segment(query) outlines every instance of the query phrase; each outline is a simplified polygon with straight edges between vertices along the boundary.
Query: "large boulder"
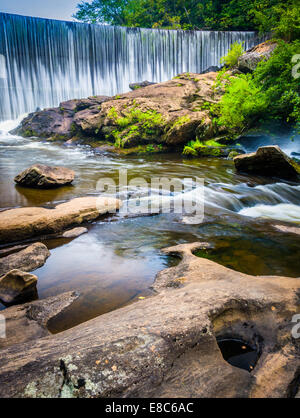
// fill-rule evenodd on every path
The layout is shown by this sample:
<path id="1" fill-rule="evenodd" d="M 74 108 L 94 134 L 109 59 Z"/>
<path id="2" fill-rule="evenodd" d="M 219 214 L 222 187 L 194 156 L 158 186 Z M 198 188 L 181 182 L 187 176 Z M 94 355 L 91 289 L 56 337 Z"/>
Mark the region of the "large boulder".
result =
<path id="1" fill-rule="evenodd" d="M 45 245 L 41 243 L 35 243 L 22 250 L 4 257 L 0 258 L 0 276 L 8 272 L 13 269 L 19 269 L 23 271 L 28 272 L 32 271 L 44 265 L 47 259 L 50 255 L 49 251 Z"/>
<path id="2" fill-rule="evenodd" d="M 97 105 L 91 104 L 89 99 L 90 106 L 86 106 L 85 101 L 70 101 L 65 104 L 61 104 L 63 109 L 52 109 L 38 112 L 23 120 L 16 133 L 27 136 L 35 133 L 38 137 L 53 138 L 59 134 L 57 123 L 47 123 L 48 112 L 58 113 L 60 118 L 67 118 L 68 129 L 64 130 L 65 138 L 92 138 L 107 142 L 111 144 L 115 143 L 119 148 L 132 148 L 140 145 L 155 144 L 170 147 L 178 146 L 196 138 L 203 139 L 208 139 L 217 135 L 220 130 L 213 120 L 210 110 L 211 105 L 218 103 L 224 92 L 224 86 L 215 87 L 217 75 L 216 71 L 205 74 L 183 73 L 166 82 L 148 85 L 130 92 L 109 98 L 102 98 Z M 233 72 L 228 70 L 228 75 L 233 76 Z"/>
<path id="3" fill-rule="evenodd" d="M 37 188 L 46 189 L 51 188 L 55 188 L 71 184 L 75 178 L 75 174 L 73 170 L 63 167 L 55 167 L 38 164 L 36 164 L 25 170 L 21 173 L 16 176 L 14 180 L 18 185 L 25 187 Z"/>
<path id="4" fill-rule="evenodd" d="M 77 99 L 61 102 L 59 107 L 40 110 L 30 114 L 22 120 L 20 126 L 13 130 L 12 133 L 22 135 L 26 137 L 34 136 L 44 138 L 49 138 L 57 140 L 63 140 L 72 137 L 74 133 L 73 128 L 74 117 L 77 112 L 90 108 L 99 108 L 103 102 L 110 98 L 106 96 L 95 96 L 84 99 Z"/>
<path id="5" fill-rule="evenodd" d="M 272 53 L 276 47 L 277 43 L 273 41 L 267 41 L 255 46 L 247 51 L 241 56 L 239 57 L 238 62 L 238 69 L 243 72 L 246 73 L 254 71 L 260 61 L 269 59 Z"/>
<path id="6" fill-rule="evenodd" d="M 169 248 L 163 252 L 182 257 L 180 263 L 159 273 L 154 284 L 155 295 L 99 317 L 63 332 L 6 348 L 0 351 L 0 397 L 16 397 L 102 397 L 138 398 L 143 397 L 171 398 L 192 397 L 289 397 L 297 394 L 300 362 L 300 339 L 295 339 L 291 331 L 294 326 L 293 317 L 299 310 L 300 278 L 268 276 L 252 276 L 229 269 L 205 258 L 195 257 L 194 252 L 200 248 L 207 248 L 207 244 L 195 243 Z M 219 343 L 225 340 L 240 340 L 254 349 L 258 359 L 249 371 L 235 366 L 225 360 L 226 356 Z"/>
<path id="7" fill-rule="evenodd" d="M 157 84 L 154 82 L 150 82 L 146 80 L 145 81 L 133 83 L 129 84 L 130 89 L 133 90 L 138 90 L 136 89 L 147 87 L 147 86 Z"/>
<path id="8" fill-rule="evenodd" d="M 22 302 L 27 301 L 31 299 L 36 298 L 37 293 L 36 288 L 37 280 L 38 280 L 37 276 L 22 271 L 17 269 L 13 269 L 4 275 L 0 277 L 0 300 L 5 304 L 9 305 Z"/>
<path id="9" fill-rule="evenodd" d="M 18 241 L 31 238 L 37 236 L 57 233 L 74 226 L 97 219 L 101 215 L 116 211 L 122 204 L 120 200 L 112 198 L 100 197 L 83 197 L 74 199 L 62 204 L 57 205 L 54 209 L 48 209 L 40 207 L 31 207 L 12 209 L 0 212 L 0 242 L 5 243 Z"/>
<path id="10" fill-rule="evenodd" d="M 245 154 L 239 155 L 234 158 L 234 163 L 237 170 L 241 172 L 256 174 L 266 176 L 277 177 L 285 179 L 298 179 L 300 174 L 300 166 L 290 158 L 276 145 L 259 147 L 258 150 L 254 153 Z"/>

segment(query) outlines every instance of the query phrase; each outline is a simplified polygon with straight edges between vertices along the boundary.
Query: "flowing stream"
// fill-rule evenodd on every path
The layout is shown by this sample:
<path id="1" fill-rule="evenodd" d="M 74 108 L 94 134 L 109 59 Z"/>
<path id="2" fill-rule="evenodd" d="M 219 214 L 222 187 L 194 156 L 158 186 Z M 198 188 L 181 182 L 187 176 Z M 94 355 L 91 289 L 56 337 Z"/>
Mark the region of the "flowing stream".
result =
<path id="1" fill-rule="evenodd" d="M 190 223 L 186 216 L 174 213 L 165 213 L 149 216 L 127 216 L 123 214 L 105 216 L 89 225 L 89 233 L 72 240 L 54 239 L 45 242 L 52 253 L 45 265 L 37 270 L 39 298 L 43 298 L 76 289 L 80 294 L 79 299 L 49 325 L 52 332 L 58 332 L 99 315 L 151 294 L 150 288 L 157 272 L 178 261 L 160 253 L 162 248 L 186 242 L 207 241 L 216 247 L 210 252 L 200 254 L 231 268 L 255 275 L 284 275 L 294 277 L 300 277 L 300 236 L 275 230 L 274 225 L 296 226 L 300 224 L 300 184 L 278 180 L 237 174 L 232 161 L 212 158 L 190 159 L 174 154 L 146 155 L 123 157 L 104 155 L 87 146 L 70 146 L 33 139 L 26 139 L 10 135 L 7 131 L 13 127 L 12 122 L 0 123 L 0 205 L 2 209 L 29 206 L 53 207 L 53 205 L 75 197 L 97 194 L 96 183 L 102 177 L 109 177 L 117 181 L 120 168 L 128 168 L 128 178 L 142 177 L 149 181 L 154 177 L 178 178 L 184 183 L 186 179 L 197 176 L 205 180 L 204 194 L 205 214 L 204 220 L 196 224 Z M 34 163 L 65 166 L 74 169 L 76 173 L 75 185 L 54 190 L 37 190 L 18 187 L 14 183 L 14 176 Z M 125 203 L 128 198 L 142 196 L 141 203 L 146 197 L 147 191 L 123 187 L 118 192 Z M 192 195 L 201 196 L 200 190 L 186 191 Z M 176 195 L 165 195 L 165 199 L 176 199 Z M 299 141 L 295 141 L 293 150 L 297 151 Z"/>

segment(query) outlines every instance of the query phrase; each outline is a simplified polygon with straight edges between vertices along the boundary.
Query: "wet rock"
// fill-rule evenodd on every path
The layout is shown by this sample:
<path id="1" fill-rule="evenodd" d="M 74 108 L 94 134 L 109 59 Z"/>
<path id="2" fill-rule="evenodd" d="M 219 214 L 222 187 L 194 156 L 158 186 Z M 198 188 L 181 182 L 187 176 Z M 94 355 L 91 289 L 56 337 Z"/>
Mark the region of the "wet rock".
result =
<path id="1" fill-rule="evenodd" d="M 211 66 L 209 67 L 205 70 L 200 73 L 202 74 L 206 74 L 212 72 L 217 72 L 221 70 L 221 67 L 215 66 Z"/>
<path id="2" fill-rule="evenodd" d="M 274 225 L 274 229 L 275 228 L 280 231 L 284 233 L 290 233 L 300 235 L 300 227 L 295 227 L 283 225 Z"/>
<path id="3" fill-rule="evenodd" d="M 29 272 L 34 270 L 44 265 L 47 259 L 50 255 L 49 251 L 45 245 L 41 243 L 35 243 L 20 251 L 9 255 L 5 257 L 0 258 L 0 275 L 2 275 L 13 269 L 19 269 L 25 272 Z"/>
<path id="4" fill-rule="evenodd" d="M 24 272 L 20 270 L 15 269 L 10 271 L 4 275 L 0 277 L 0 300 L 5 304 L 11 304 L 20 303 L 35 298 L 37 293 L 36 288 L 37 281 L 38 279 L 35 275 Z"/>
<path id="5" fill-rule="evenodd" d="M 31 207 L 12 209 L 4 211 L 0 213 L 0 242 L 5 243 L 14 242 L 42 235 L 55 234 L 74 226 L 97 219 L 101 215 L 118 210 L 122 203 L 117 199 L 101 197 L 83 197 L 74 199 L 62 204 L 57 205 L 54 209 L 49 209 L 38 207 Z"/>
<path id="6" fill-rule="evenodd" d="M 64 238 L 75 238 L 83 234 L 88 233 L 88 229 L 84 227 L 79 227 L 75 228 L 71 229 L 73 230 L 69 230 L 63 233 L 62 236 Z"/>
<path id="7" fill-rule="evenodd" d="M 0 340 L 0 349 L 13 345 L 32 341 L 35 339 L 51 335 L 47 328 L 48 321 L 55 317 L 69 306 L 78 298 L 79 294 L 76 292 L 68 292 L 60 295 L 37 301 L 10 307 L 1 312 L 5 319 L 6 323 L 6 338 Z"/>
<path id="8" fill-rule="evenodd" d="M 196 257 L 193 253 L 200 248 L 206 248 L 206 243 L 195 243 L 168 248 L 164 253 L 178 255 L 182 259 L 178 265 L 167 269 L 158 274 L 154 286 L 157 292 L 154 296 L 101 316 L 62 333 L 26 342 L 0 351 L 0 397 L 163 397 L 291 397 L 291 390 L 300 367 L 300 345 L 291 333 L 293 315 L 298 311 L 300 283 L 299 278 L 251 276 L 231 270 L 205 258 Z M 224 358 L 217 342 L 226 338 L 235 338 L 260 351 L 260 358 L 251 372 L 231 365 Z"/>
<path id="9" fill-rule="evenodd" d="M 46 189 L 51 188 L 55 188 L 71 184 L 75 178 L 75 174 L 73 170 L 63 167 L 55 167 L 38 164 L 36 164 L 27 169 L 15 177 L 14 181 L 19 185 L 25 187 L 37 188 Z"/>
<path id="10" fill-rule="evenodd" d="M 242 72 L 246 73 L 254 71 L 260 61 L 269 59 L 277 44 L 277 43 L 273 41 L 266 41 L 252 48 L 242 55 L 238 60 L 238 69 Z"/>
<path id="11" fill-rule="evenodd" d="M 13 130 L 11 133 L 29 137 L 34 136 L 44 138 L 50 138 L 54 140 L 66 140 L 74 135 L 74 118 L 77 112 L 90 108 L 96 108 L 99 112 L 99 108 L 103 102 L 110 98 L 107 96 L 96 96 L 83 99 L 77 99 L 61 102 L 59 107 L 40 110 L 30 114 L 22 120 L 20 126 Z"/>
<path id="12" fill-rule="evenodd" d="M 158 84 L 154 82 L 150 82 L 146 80 L 145 81 L 133 83 L 129 84 L 129 88 L 132 90 L 137 90 L 137 89 L 146 87 L 151 85 Z"/>
<path id="13" fill-rule="evenodd" d="M 276 145 L 257 148 L 259 149 L 254 153 L 240 155 L 235 157 L 234 161 L 236 169 L 241 172 L 257 174 L 265 176 L 276 177 L 287 179 L 298 179 L 300 172 L 300 166 L 290 158 Z"/>

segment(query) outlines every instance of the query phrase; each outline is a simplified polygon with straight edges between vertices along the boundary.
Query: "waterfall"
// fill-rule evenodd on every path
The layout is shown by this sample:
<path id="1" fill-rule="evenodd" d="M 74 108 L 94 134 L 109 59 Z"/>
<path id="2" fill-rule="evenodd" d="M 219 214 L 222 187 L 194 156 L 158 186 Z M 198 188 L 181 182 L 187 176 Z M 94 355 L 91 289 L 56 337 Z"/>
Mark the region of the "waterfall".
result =
<path id="1" fill-rule="evenodd" d="M 246 49 L 251 47 L 259 41 L 255 32 L 182 31 L 118 27 L 67 22 L 0 13 L 0 120 L 15 119 L 20 115 L 39 108 L 58 106 L 61 101 L 74 98 L 80 98 L 95 95 L 111 95 L 129 91 L 128 83 L 146 80 L 159 82 L 167 80 L 182 72 L 200 72 L 212 65 L 219 65 L 221 57 L 226 54 L 231 44 L 236 41 L 243 42 Z"/>

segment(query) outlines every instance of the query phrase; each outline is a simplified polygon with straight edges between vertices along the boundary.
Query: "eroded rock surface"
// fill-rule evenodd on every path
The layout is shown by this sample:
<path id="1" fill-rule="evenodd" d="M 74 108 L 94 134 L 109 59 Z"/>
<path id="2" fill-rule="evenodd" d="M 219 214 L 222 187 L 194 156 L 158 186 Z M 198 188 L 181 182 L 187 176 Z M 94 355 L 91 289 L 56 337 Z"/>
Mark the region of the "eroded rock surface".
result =
<path id="1" fill-rule="evenodd" d="M 49 251 L 45 245 L 41 243 L 35 243 L 22 250 L 4 257 L 0 258 L 0 276 L 4 274 L 13 269 L 19 269 L 25 272 L 33 271 L 40 267 L 44 265 L 47 259 L 50 255 Z"/>
<path id="2" fill-rule="evenodd" d="M 106 314 L 59 334 L 30 341 L 0 351 L 0 397 L 175 397 L 284 397 L 291 396 L 298 391 L 297 382 L 299 378 L 300 356 L 300 342 L 292 337 L 291 331 L 293 314 L 299 313 L 299 278 L 251 276 L 234 271 L 208 260 L 194 256 L 193 251 L 200 248 L 207 248 L 208 244 L 197 243 L 168 248 L 165 253 L 179 255 L 182 259 L 178 266 L 167 269 L 158 274 L 154 287 L 158 294 L 118 310 Z M 231 365 L 225 361 L 217 343 L 217 338 L 239 338 L 258 347 L 260 354 L 258 362 L 251 373 Z"/>
<path id="3" fill-rule="evenodd" d="M 290 158 L 276 145 L 259 147 L 255 153 L 243 154 L 235 157 L 234 160 L 235 166 L 238 171 L 274 177 L 279 177 L 285 179 L 298 179 L 300 174 L 300 166 Z"/>
<path id="4" fill-rule="evenodd" d="M 116 210 L 122 205 L 120 200 L 112 198 L 98 197 L 83 197 L 74 199 L 62 204 L 57 205 L 54 209 L 49 209 L 38 207 L 31 207 L 12 209 L 4 211 L 0 213 L 0 242 L 5 243 L 18 241 L 45 234 L 54 234 L 76 225 L 97 219 L 99 216 Z"/>
<path id="5" fill-rule="evenodd" d="M 63 167 L 54 167 L 38 164 L 37 164 L 30 167 L 15 177 L 15 182 L 21 186 L 26 187 L 39 188 L 44 189 L 61 187 L 62 186 L 71 184 L 75 178 L 75 174 L 73 170 Z"/>
<path id="6" fill-rule="evenodd" d="M 273 41 L 267 41 L 255 46 L 242 55 L 238 60 L 238 69 L 243 72 L 250 72 L 254 71 L 260 61 L 269 59 L 272 53 L 276 47 L 277 43 Z"/>
<path id="7" fill-rule="evenodd" d="M 55 317 L 71 304 L 79 295 L 75 292 L 68 292 L 57 296 L 7 308 L 0 313 L 5 317 L 6 323 L 6 338 L 0 339 L 0 349 L 2 349 L 15 344 L 26 343 L 24 342 L 51 335 L 47 328 L 48 321 Z"/>
<path id="8" fill-rule="evenodd" d="M 17 269 L 13 269 L 0 277 L 0 300 L 5 304 L 12 304 L 19 303 L 33 299 L 36 297 L 36 286 L 38 278 L 35 275 L 27 273 Z"/>

